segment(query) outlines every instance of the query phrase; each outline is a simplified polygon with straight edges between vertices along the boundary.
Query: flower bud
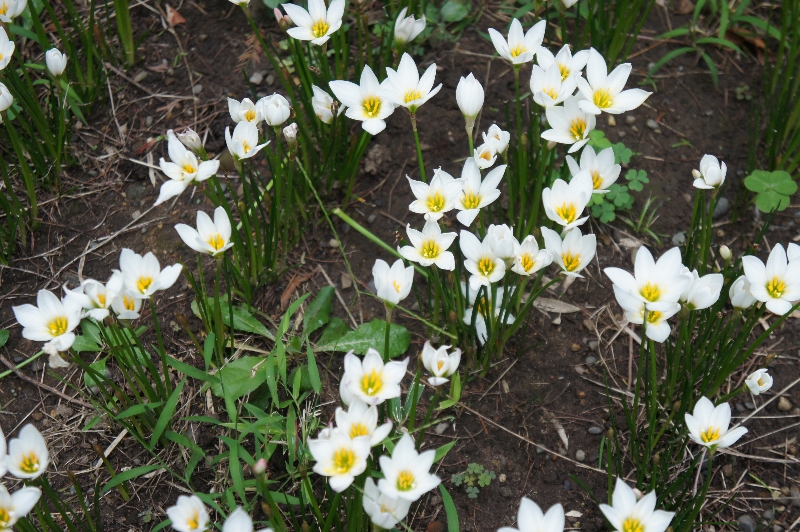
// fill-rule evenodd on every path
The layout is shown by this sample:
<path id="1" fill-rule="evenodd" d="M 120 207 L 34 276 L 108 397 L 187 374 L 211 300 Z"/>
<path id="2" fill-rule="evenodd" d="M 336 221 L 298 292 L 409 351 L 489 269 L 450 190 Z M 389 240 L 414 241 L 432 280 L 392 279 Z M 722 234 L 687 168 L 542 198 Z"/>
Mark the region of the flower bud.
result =
<path id="1" fill-rule="evenodd" d="M 297 148 L 297 139 L 298 127 L 296 123 L 292 123 L 284 128 L 283 129 L 283 134 L 290 152 L 294 152 Z"/>
<path id="2" fill-rule="evenodd" d="M 474 120 L 482 108 L 484 101 L 484 89 L 478 80 L 470 73 L 466 78 L 462 77 L 457 85 L 456 94 L 457 103 L 461 111 L 465 118 L 471 119 L 474 126 Z"/>
<path id="3" fill-rule="evenodd" d="M 14 100 L 14 99 L 10 92 L 4 84 L 0 82 L 0 112 L 5 111 L 10 108 Z M 0 122 L 2 120 L 0 117 Z"/>
<path id="4" fill-rule="evenodd" d="M 49 71 L 54 77 L 58 77 L 62 75 L 66 67 L 67 59 L 67 55 L 54 48 L 48 50 L 45 55 L 46 65 Z"/>
<path id="5" fill-rule="evenodd" d="M 277 6 L 274 10 L 274 15 L 278 24 L 283 31 L 285 31 L 294 24 L 289 16 L 282 13 Z"/>
<path id="6" fill-rule="evenodd" d="M 272 95 L 262 98 L 256 103 L 256 107 L 261 110 L 261 114 L 267 124 L 274 127 L 279 126 L 287 120 L 291 114 L 291 108 L 286 98 L 276 93 Z"/>
<path id="7" fill-rule="evenodd" d="M 426 23 L 426 19 L 424 14 L 420 20 L 416 20 L 413 14 L 408 17 L 405 16 L 407 12 L 407 7 L 404 7 L 396 20 L 394 31 L 395 39 L 395 45 L 402 45 L 412 41 L 425 29 Z"/>
<path id="8" fill-rule="evenodd" d="M 697 169 L 693 169 L 692 171 L 692 175 L 695 179 L 699 179 L 702 178 L 702 174 Z"/>
<path id="9" fill-rule="evenodd" d="M 187 128 L 185 131 L 176 135 L 177 137 L 184 146 L 194 152 L 196 152 L 203 149 L 202 142 L 198 134 L 190 128 Z"/>
<path id="10" fill-rule="evenodd" d="M 724 245 L 722 245 L 719 249 L 720 256 L 727 262 L 731 259 L 732 255 L 731 249 Z"/>
<path id="11" fill-rule="evenodd" d="M 262 458 L 255 463 L 252 468 L 253 472 L 257 475 L 261 475 L 265 473 L 267 469 L 267 464 L 266 460 Z"/>

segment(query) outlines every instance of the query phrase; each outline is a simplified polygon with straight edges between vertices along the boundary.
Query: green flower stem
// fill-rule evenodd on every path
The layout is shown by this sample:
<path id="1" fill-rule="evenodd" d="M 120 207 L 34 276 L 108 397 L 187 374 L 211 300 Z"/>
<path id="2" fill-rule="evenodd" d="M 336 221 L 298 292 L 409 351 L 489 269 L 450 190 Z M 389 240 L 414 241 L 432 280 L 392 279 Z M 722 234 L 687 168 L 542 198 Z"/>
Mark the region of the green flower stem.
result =
<path id="1" fill-rule="evenodd" d="M 416 411 L 419 393 L 418 394 L 422 369 L 421 361 L 418 358 L 417 363 L 417 369 L 413 385 L 411 389 L 411 398 L 412 402 L 410 412 L 408 426 L 408 432 L 413 433 L 414 431 L 416 415 Z"/>
<path id="2" fill-rule="evenodd" d="M 435 389 L 436 391 L 434 396 L 430 403 L 422 426 L 428 426 L 434 409 L 439 403 L 441 392 L 440 387 L 436 386 Z M 424 433 L 419 436 L 416 440 L 416 449 L 419 450 L 423 441 L 424 437 Z"/>
<path id="3" fill-rule="evenodd" d="M 389 358 L 390 330 L 392 321 L 392 317 L 393 305 L 385 301 L 386 323 L 385 333 L 384 340 L 384 350 L 382 354 L 384 362 L 388 361 L 390 357 Z"/>
<path id="4" fill-rule="evenodd" d="M 520 65 L 514 65 L 515 94 L 516 118 L 516 131 L 518 147 L 518 150 L 522 148 L 519 146 L 522 133 L 521 101 L 520 96 L 519 75 L 520 69 Z"/>
<path id="5" fill-rule="evenodd" d="M 151 316 L 153 320 L 154 327 L 158 342 L 160 359 L 161 357 L 162 368 L 166 390 L 166 395 L 169 396 L 172 394 L 172 386 L 170 377 L 168 371 L 167 359 L 162 336 L 156 311 L 156 306 L 151 296 L 148 300 L 151 312 Z"/>
<path id="6" fill-rule="evenodd" d="M 418 163 L 422 182 L 427 183 L 427 179 L 425 170 L 423 157 L 417 128 L 416 115 L 414 111 L 410 115 L 412 127 L 416 148 Z"/>
<path id="7" fill-rule="evenodd" d="M 14 370 L 18 370 L 34 361 L 44 354 L 44 351 L 40 351 L 24 361 L 16 365 L 14 369 L 10 369 L 0 374 L 0 380 L 4 378 L 14 372 Z"/>

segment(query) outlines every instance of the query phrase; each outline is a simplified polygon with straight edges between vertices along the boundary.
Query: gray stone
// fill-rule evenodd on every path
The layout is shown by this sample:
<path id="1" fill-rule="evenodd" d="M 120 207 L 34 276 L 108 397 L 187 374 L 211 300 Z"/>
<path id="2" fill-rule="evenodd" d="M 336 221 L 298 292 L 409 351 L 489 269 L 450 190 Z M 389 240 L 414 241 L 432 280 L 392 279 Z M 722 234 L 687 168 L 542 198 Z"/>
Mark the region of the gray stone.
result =
<path id="1" fill-rule="evenodd" d="M 537 446 L 536 448 L 536 452 L 537 454 L 541 454 L 545 452 L 546 448 L 545 446 Z"/>
<path id="2" fill-rule="evenodd" d="M 626 132 L 623 130 L 622 130 L 618 132 L 618 137 L 620 138 L 624 138 L 626 136 Z"/>
<path id="3" fill-rule="evenodd" d="M 203 87 L 201 84 L 197 84 L 193 86 L 192 90 L 193 94 L 198 95 L 200 94 L 203 89 Z"/>
<path id="4" fill-rule="evenodd" d="M 790 401 L 784 396 L 781 396 L 778 401 L 777 408 L 779 411 L 786 412 L 790 411 L 792 409 L 792 405 Z"/>
<path id="5" fill-rule="evenodd" d="M 570 491 L 572 487 L 570 481 L 568 480 L 564 482 L 563 489 L 566 491 Z"/>
<path id="6" fill-rule="evenodd" d="M 147 127 L 151 127 L 154 121 L 153 117 L 151 116 L 147 116 L 145 119 L 145 126 Z"/>
<path id="7" fill-rule="evenodd" d="M 686 238 L 685 233 L 681 231 L 677 233 L 672 237 L 672 241 L 675 246 L 679 246 L 685 243 L 686 242 Z"/>
<path id="8" fill-rule="evenodd" d="M 576 453 L 576 460 L 580 462 L 582 462 L 585 460 L 586 456 L 585 452 L 584 451 L 579 449 Z"/>
<path id="9" fill-rule="evenodd" d="M 588 356 L 585 360 L 586 364 L 590 366 L 594 365 L 597 361 L 596 357 L 592 356 Z"/>
<path id="10" fill-rule="evenodd" d="M 762 517 L 768 521 L 770 521 L 774 519 L 774 514 L 773 510 L 769 509 L 768 509 L 763 512 Z"/>
<path id="11" fill-rule="evenodd" d="M 448 423 L 441 423 L 437 425 L 436 425 L 435 429 L 434 429 L 437 435 L 440 435 L 444 433 L 448 426 Z"/>
<path id="12" fill-rule="evenodd" d="M 627 115 L 625 119 L 626 123 L 626 124 L 631 125 L 635 123 L 636 121 L 636 116 L 632 115 Z"/>
<path id="13" fill-rule="evenodd" d="M 345 273 L 344 272 L 341 276 L 341 287 L 344 291 L 344 289 L 349 289 L 353 284 L 352 280 L 349 274 Z"/>
<path id="14" fill-rule="evenodd" d="M 658 130 L 659 126 L 657 122 L 656 121 L 652 119 L 648 119 L 646 123 L 647 127 L 653 130 Z"/>
<path id="15" fill-rule="evenodd" d="M 141 229 L 141 233 L 144 234 L 147 232 L 147 228 L 146 227 L 142 227 Z"/>
<path id="16" fill-rule="evenodd" d="M 333 238 L 328 242 L 328 246 L 332 248 L 338 248 L 339 246 L 339 242 L 337 239 Z"/>
<path id="17" fill-rule="evenodd" d="M 500 494 L 504 497 L 509 498 L 514 498 L 515 496 L 514 492 L 510 489 L 506 487 L 501 487 L 499 490 Z"/>
<path id="18" fill-rule="evenodd" d="M 268 76 L 267 74 L 266 81 L 267 85 L 271 85 L 270 86 L 274 84 L 276 80 L 275 81 L 275 76 L 271 74 L 269 74 Z"/>
<path id="19" fill-rule="evenodd" d="M 597 350 L 599 344 L 598 343 L 596 340 L 591 340 L 593 341 L 589 341 L 588 344 L 587 344 L 590 350 L 595 351 Z"/>
<path id="20" fill-rule="evenodd" d="M 132 201 L 136 201 L 140 200 L 145 190 L 144 186 L 134 184 L 129 186 L 126 192 L 126 198 Z"/>
<path id="21" fill-rule="evenodd" d="M 757 527 L 755 520 L 749 515 L 745 514 L 738 518 L 738 526 L 740 531 L 745 532 L 755 532 Z"/>
<path id="22" fill-rule="evenodd" d="M 263 73 L 259 72 L 255 72 L 257 73 L 252 74 L 249 79 L 250 83 L 257 85 L 261 84 L 264 78 L 264 77 Z"/>
<path id="23" fill-rule="evenodd" d="M 736 409 L 739 413 L 744 413 L 746 410 L 746 408 L 743 403 L 738 402 L 734 404 Z"/>
<path id="24" fill-rule="evenodd" d="M 377 214 L 370 214 L 367 219 L 367 223 L 370 224 L 372 224 L 375 220 L 377 216 L 375 215 Z"/>
<path id="25" fill-rule="evenodd" d="M 745 403 L 745 407 L 750 410 L 755 410 L 756 407 L 754 403 L 750 401 L 746 401 Z"/>
<path id="26" fill-rule="evenodd" d="M 131 216 L 134 221 L 139 219 L 142 215 L 140 211 L 137 208 L 131 215 Z"/>
<path id="27" fill-rule="evenodd" d="M 714 209 L 712 216 L 714 220 L 718 219 L 725 215 L 730 210 L 731 206 L 730 201 L 724 197 L 720 197 Z"/>
<path id="28" fill-rule="evenodd" d="M 588 428 L 588 433 L 594 435 L 599 435 L 603 433 L 603 429 L 600 427 L 596 426 L 592 426 Z"/>
<path id="29" fill-rule="evenodd" d="M 133 78 L 135 83 L 140 83 L 146 79 L 148 75 L 148 73 L 146 70 L 142 70 Z"/>
<path id="30" fill-rule="evenodd" d="M 784 530 L 782 526 L 775 524 L 772 528 L 773 532 L 783 532 L 783 530 Z"/>

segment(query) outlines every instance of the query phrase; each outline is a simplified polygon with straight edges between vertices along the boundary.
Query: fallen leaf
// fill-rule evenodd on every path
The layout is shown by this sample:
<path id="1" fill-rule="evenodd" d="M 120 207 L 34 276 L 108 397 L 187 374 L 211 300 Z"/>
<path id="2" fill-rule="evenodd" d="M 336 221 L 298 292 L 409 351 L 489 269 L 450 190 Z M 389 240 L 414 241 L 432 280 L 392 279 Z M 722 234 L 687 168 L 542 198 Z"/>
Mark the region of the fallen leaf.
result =
<path id="1" fill-rule="evenodd" d="M 575 510 L 573 510 L 571 511 L 566 513 L 565 516 L 568 517 L 580 518 L 583 514 L 582 513 Z"/>
<path id="2" fill-rule="evenodd" d="M 695 6 L 694 2 L 690 0 L 677 0 L 673 5 L 673 13 L 677 15 L 687 15 L 693 13 Z"/>
<path id="3" fill-rule="evenodd" d="M 161 63 L 155 66 L 146 66 L 147 70 L 148 70 L 159 73 L 165 73 L 169 68 L 169 67 L 168 63 Z"/>
<path id="4" fill-rule="evenodd" d="M 634 238 L 623 238 L 618 242 L 618 246 L 629 249 L 638 248 L 642 246 L 642 241 Z"/>
<path id="5" fill-rule="evenodd" d="M 570 313 L 579 312 L 581 308 L 572 304 L 558 300 L 547 298 L 543 298 L 539 297 L 534 302 L 534 306 L 539 309 L 547 312 L 560 313 Z"/>
<path id="6" fill-rule="evenodd" d="M 166 6 L 167 21 L 172 27 L 182 24 L 186 23 L 186 19 L 176 10 L 169 5 Z"/>
<path id="7" fill-rule="evenodd" d="M 307 281 L 313 276 L 314 272 L 312 271 L 302 274 L 296 273 L 281 296 L 280 302 L 282 311 L 286 309 L 291 299 L 291 297 L 295 291 L 302 283 Z"/>

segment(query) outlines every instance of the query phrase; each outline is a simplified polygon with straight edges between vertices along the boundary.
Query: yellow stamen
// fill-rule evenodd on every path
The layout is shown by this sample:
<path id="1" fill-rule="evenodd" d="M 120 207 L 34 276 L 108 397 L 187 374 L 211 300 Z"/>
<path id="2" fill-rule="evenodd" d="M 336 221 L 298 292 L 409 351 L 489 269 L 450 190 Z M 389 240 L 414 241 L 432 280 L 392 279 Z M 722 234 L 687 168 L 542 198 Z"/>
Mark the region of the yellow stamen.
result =
<path id="1" fill-rule="evenodd" d="M 441 251 L 438 243 L 434 240 L 430 240 L 423 242 L 421 247 L 420 254 L 423 258 L 430 259 L 434 259 L 438 257 Z"/>
<path id="2" fill-rule="evenodd" d="M 208 236 L 206 242 L 215 250 L 220 250 L 225 244 L 224 240 L 219 233 L 215 233 Z"/>
<path id="3" fill-rule="evenodd" d="M 137 289 L 144 294 L 147 290 L 153 283 L 153 279 L 149 276 L 145 276 L 139 278 L 136 282 Z"/>
<path id="4" fill-rule="evenodd" d="M 591 174 L 592 175 L 593 187 L 594 190 L 598 190 L 601 189 L 604 181 L 599 172 L 599 171 L 594 170 Z"/>
<path id="5" fill-rule="evenodd" d="M 397 293 L 400 293 L 402 290 L 402 286 L 398 280 L 394 280 L 392 283 L 392 285 Z"/>
<path id="6" fill-rule="evenodd" d="M 445 199 L 440 190 L 436 190 L 432 195 L 428 197 L 427 202 L 428 210 L 432 212 L 439 212 L 443 210 L 445 206 Z"/>
<path id="7" fill-rule="evenodd" d="M 659 323 L 662 319 L 663 314 L 661 312 L 657 311 L 648 311 L 647 316 L 647 323 L 651 324 L 655 324 Z"/>
<path id="8" fill-rule="evenodd" d="M 528 50 L 526 48 L 523 43 L 518 43 L 515 47 L 510 49 L 510 55 L 514 58 L 515 58 L 524 53 Z"/>
<path id="9" fill-rule="evenodd" d="M 252 148 L 246 140 L 243 140 L 242 142 L 242 146 L 244 154 L 247 154 Z"/>
<path id="10" fill-rule="evenodd" d="M 48 325 L 49 332 L 53 336 L 59 336 L 67 332 L 68 322 L 67 318 L 64 316 L 59 316 L 54 318 Z"/>
<path id="11" fill-rule="evenodd" d="M 375 118 L 379 114 L 381 107 L 381 101 L 378 97 L 374 96 L 368 96 L 363 103 L 364 114 L 369 118 Z"/>
<path id="12" fill-rule="evenodd" d="M 578 254 L 573 255 L 570 251 L 562 254 L 562 261 L 564 265 L 565 270 L 571 272 L 576 270 L 580 265 L 580 255 Z"/>
<path id="13" fill-rule="evenodd" d="M 328 472 L 335 475 L 347 474 L 355 464 L 356 458 L 354 451 L 348 448 L 340 448 L 333 453 L 333 467 L 329 468 Z"/>
<path id="14" fill-rule="evenodd" d="M 245 121 L 250 122 L 255 121 L 256 117 L 256 113 L 254 109 L 249 109 L 244 112 L 244 117 Z"/>
<path id="15" fill-rule="evenodd" d="M 585 136 L 587 126 L 586 121 L 580 118 L 575 118 L 571 123 L 569 131 L 572 136 L 575 140 L 583 140 Z"/>
<path id="16" fill-rule="evenodd" d="M 484 151 L 480 153 L 479 158 L 483 159 L 487 161 L 491 161 L 492 157 L 492 154 L 490 150 L 484 150 Z"/>
<path id="17" fill-rule="evenodd" d="M 19 467 L 20 470 L 28 474 L 32 474 L 38 472 L 40 468 L 40 462 L 37 455 L 32 451 L 27 455 L 22 457 Z"/>
<path id="18" fill-rule="evenodd" d="M 567 67 L 566 65 L 559 63 L 558 65 L 562 80 L 562 81 L 566 80 L 569 76 L 570 75 L 570 71 Z"/>
<path id="19" fill-rule="evenodd" d="M 127 296 L 123 296 L 122 299 L 124 308 L 129 311 L 134 311 L 135 309 L 135 299 Z"/>
<path id="20" fill-rule="evenodd" d="M 193 512 L 191 516 L 187 521 L 187 525 L 191 530 L 195 530 L 199 528 L 199 516 L 197 512 Z"/>
<path id="21" fill-rule="evenodd" d="M 326 35 L 330 27 L 328 23 L 324 20 L 319 20 L 313 24 L 312 29 L 312 33 L 316 39 Z"/>
<path id="22" fill-rule="evenodd" d="M 182 166 L 183 173 L 192 174 L 196 172 L 197 168 L 190 163 L 187 163 Z"/>
<path id="23" fill-rule="evenodd" d="M 414 474 L 411 470 L 404 470 L 399 472 L 397 479 L 396 486 L 398 491 L 408 491 L 413 489 L 416 486 Z"/>
<path id="24" fill-rule="evenodd" d="M 761 377 L 756 381 L 759 386 L 764 386 L 765 384 L 763 377 Z"/>
<path id="25" fill-rule="evenodd" d="M 593 98 L 593 102 L 598 108 L 602 109 L 611 107 L 613 103 L 609 90 L 604 88 L 599 90 L 595 91 Z"/>
<path id="26" fill-rule="evenodd" d="M 568 224 L 574 222 L 577 215 L 577 211 L 575 205 L 571 203 L 564 203 L 563 205 L 555 209 L 557 215 L 564 221 Z"/>
<path id="27" fill-rule="evenodd" d="M 481 275 L 488 277 L 493 272 L 495 268 L 495 264 L 493 260 L 489 257 L 482 257 L 478 262 L 477 266 L 479 271 Z"/>
<path id="28" fill-rule="evenodd" d="M 719 428 L 714 427 L 710 427 L 701 433 L 700 437 L 703 442 L 707 443 L 718 440 L 721 436 L 721 432 Z"/>
<path id="29" fill-rule="evenodd" d="M 373 396 L 377 394 L 381 391 L 383 386 L 382 379 L 382 374 L 378 373 L 374 368 L 369 374 L 365 373 L 361 380 L 361 388 L 363 393 L 368 396 Z"/>
<path id="30" fill-rule="evenodd" d="M 0 525 L 3 529 L 7 528 L 11 520 L 8 508 L 0 507 Z"/>
<path id="31" fill-rule="evenodd" d="M 404 103 L 408 103 L 415 100 L 423 98 L 420 91 L 416 89 L 408 89 L 404 96 Z"/>
<path id="32" fill-rule="evenodd" d="M 776 276 L 767 283 L 766 289 L 769 295 L 774 298 L 781 298 L 786 289 L 786 285 L 783 279 L 777 276 Z"/>
<path id="33" fill-rule="evenodd" d="M 653 284 L 649 282 L 641 288 L 640 293 L 643 298 L 650 302 L 654 302 L 658 301 L 661 295 L 661 292 L 658 284 Z"/>
<path id="34" fill-rule="evenodd" d="M 360 423 L 352 423 L 349 435 L 351 439 L 362 436 L 365 436 L 369 434 L 369 432 L 367 428 L 364 424 Z"/>
<path id="35" fill-rule="evenodd" d="M 628 517 L 623 523 L 622 528 L 622 532 L 644 532 L 644 527 L 640 520 L 634 517 Z"/>
<path id="36" fill-rule="evenodd" d="M 529 253 L 525 253 L 520 256 L 520 264 L 525 272 L 529 272 L 533 268 L 534 264 L 534 260 Z"/>
<path id="37" fill-rule="evenodd" d="M 490 302 L 483 296 L 477 304 L 478 313 L 484 316 L 488 316 L 492 314 L 492 306 Z"/>
<path id="38" fill-rule="evenodd" d="M 549 88 L 544 88 L 543 87 L 542 92 L 547 95 L 555 101 L 558 97 L 558 92 L 552 87 L 547 87 Z"/>
<path id="39" fill-rule="evenodd" d="M 481 195 L 475 193 L 471 190 L 465 192 L 462 201 L 463 206 L 467 209 L 476 209 L 480 207 Z"/>
<path id="40" fill-rule="evenodd" d="M 106 306 L 106 298 L 105 294 L 97 294 L 96 297 L 97 301 L 101 307 L 105 308 Z"/>
<path id="41" fill-rule="evenodd" d="M 441 370 L 444 365 L 444 360 L 440 360 L 437 362 L 437 366 L 438 370 Z"/>

